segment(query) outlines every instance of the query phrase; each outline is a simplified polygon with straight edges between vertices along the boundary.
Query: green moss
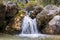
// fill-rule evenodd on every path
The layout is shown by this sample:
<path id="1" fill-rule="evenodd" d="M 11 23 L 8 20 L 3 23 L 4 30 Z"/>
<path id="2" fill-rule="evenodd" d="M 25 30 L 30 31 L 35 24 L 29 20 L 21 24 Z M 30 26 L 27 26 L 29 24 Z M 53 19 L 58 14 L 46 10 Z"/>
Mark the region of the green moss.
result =
<path id="1" fill-rule="evenodd" d="M 15 2 L 18 0 L 11 0 L 9 1 Z"/>
<path id="2" fill-rule="evenodd" d="M 43 6 L 45 6 L 49 4 L 59 5 L 60 3 L 60 2 L 59 2 L 56 0 L 38 0 L 38 3 Z"/>
<path id="3" fill-rule="evenodd" d="M 25 7 L 26 8 L 35 6 L 37 3 L 34 1 L 30 1 L 29 3 L 25 4 L 24 8 Z"/>
<path id="4" fill-rule="evenodd" d="M 20 10 L 16 16 L 20 16 L 21 14 L 25 15 L 25 13 L 22 9 L 21 12 Z"/>
<path id="5" fill-rule="evenodd" d="M 23 6 L 24 5 L 20 2 L 17 3 L 17 4 L 19 8 L 22 8 Z"/>

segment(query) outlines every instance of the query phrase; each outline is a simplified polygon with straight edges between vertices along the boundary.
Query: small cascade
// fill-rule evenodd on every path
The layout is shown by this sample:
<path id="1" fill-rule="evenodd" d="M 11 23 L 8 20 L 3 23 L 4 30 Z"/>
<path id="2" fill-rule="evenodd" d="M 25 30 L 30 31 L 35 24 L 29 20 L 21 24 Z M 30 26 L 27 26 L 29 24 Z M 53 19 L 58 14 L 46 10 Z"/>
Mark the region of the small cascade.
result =
<path id="1" fill-rule="evenodd" d="M 31 19 L 28 15 L 24 17 L 22 24 L 22 30 L 21 34 L 37 34 L 38 33 L 36 21 L 36 18 L 32 19 L 32 17 Z"/>

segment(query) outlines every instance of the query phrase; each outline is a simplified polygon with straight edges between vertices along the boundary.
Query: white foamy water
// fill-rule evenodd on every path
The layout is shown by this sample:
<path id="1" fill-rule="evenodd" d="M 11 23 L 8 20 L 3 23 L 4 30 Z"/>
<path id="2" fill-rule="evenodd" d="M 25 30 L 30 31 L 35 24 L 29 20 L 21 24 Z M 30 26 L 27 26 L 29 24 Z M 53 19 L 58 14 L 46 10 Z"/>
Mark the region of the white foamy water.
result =
<path id="1" fill-rule="evenodd" d="M 23 37 L 34 38 L 42 37 L 42 38 L 46 37 L 50 37 L 50 35 L 42 34 L 20 34 L 15 36 Z"/>
<path id="2" fill-rule="evenodd" d="M 36 21 L 36 17 L 35 19 L 31 19 L 28 15 L 24 17 L 22 25 L 22 30 L 21 34 L 37 34 L 38 33 Z"/>

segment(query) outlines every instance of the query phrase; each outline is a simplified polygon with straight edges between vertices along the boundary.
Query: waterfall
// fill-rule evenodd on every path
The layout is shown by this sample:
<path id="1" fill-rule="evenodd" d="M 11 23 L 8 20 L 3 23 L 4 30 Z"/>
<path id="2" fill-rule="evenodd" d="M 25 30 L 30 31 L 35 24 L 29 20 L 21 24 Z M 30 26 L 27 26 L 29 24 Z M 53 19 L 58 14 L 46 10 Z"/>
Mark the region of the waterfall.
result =
<path id="1" fill-rule="evenodd" d="M 36 21 L 36 18 L 32 19 L 32 17 L 31 19 L 28 15 L 23 18 L 22 26 L 22 30 L 21 34 L 37 34 L 38 33 Z"/>

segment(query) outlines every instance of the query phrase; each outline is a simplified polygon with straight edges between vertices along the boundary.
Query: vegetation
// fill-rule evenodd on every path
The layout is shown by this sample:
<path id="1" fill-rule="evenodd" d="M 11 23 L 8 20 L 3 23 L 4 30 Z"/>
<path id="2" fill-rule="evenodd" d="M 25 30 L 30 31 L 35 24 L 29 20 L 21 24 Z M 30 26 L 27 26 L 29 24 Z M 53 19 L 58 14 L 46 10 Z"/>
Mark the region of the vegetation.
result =
<path id="1" fill-rule="evenodd" d="M 30 3 L 25 4 L 25 8 L 27 8 L 31 6 L 32 7 L 36 5 L 37 4 L 33 1 L 28 2 Z"/>

